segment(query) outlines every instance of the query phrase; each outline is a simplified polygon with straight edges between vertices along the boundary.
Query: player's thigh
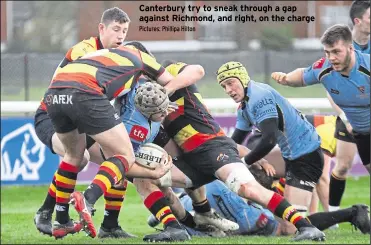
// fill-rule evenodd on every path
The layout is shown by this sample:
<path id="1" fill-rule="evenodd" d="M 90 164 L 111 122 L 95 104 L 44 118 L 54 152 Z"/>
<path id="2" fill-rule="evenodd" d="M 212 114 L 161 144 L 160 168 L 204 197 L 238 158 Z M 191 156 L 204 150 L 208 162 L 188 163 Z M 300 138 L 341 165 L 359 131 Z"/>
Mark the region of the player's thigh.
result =
<path id="1" fill-rule="evenodd" d="M 313 189 L 318 182 L 323 172 L 323 168 L 324 164 L 323 154 L 322 150 L 319 148 L 312 152 L 293 160 L 285 159 L 286 163 L 286 183 L 284 195 L 288 200 L 291 204 L 308 207 L 311 199 Z"/>
<path id="2" fill-rule="evenodd" d="M 100 147 L 98 143 L 94 143 L 89 147 L 88 151 L 90 155 L 90 161 L 99 165 L 103 162 L 105 161 L 105 159 Z"/>
<path id="3" fill-rule="evenodd" d="M 363 163 L 363 165 L 367 166 L 367 164 L 369 169 L 370 165 L 369 167 L 370 161 L 370 134 L 361 134 L 355 133 L 355 139 L 357 148 L 360 156 Z"/>

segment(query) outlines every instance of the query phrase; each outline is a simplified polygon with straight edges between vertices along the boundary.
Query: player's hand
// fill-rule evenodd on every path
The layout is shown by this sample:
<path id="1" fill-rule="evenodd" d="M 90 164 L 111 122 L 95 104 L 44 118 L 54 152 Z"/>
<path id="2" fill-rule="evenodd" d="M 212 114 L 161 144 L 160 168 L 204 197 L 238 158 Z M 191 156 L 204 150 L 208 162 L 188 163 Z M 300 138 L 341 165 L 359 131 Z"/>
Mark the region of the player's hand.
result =
<path id="1" fill-rule="evenodd" d="M 264 170 L 268 176 L 272 176 L 276 175 L 276 171 L 274 167 L 271 164 L 270 165 L 268 161 L 263 158 L 261 159 L 255 163 L 253 164 L 257 164 L 261 166 Z"/>
<path id="2" fill-rule="evenodd" d="M 172 158 L 170 155 L 166 154 L 164 154 L 161 160 L 160 165 L 159 163 L 153 171 L 154 179 L 158 179 L 164 176 L 173 166 Z"/>
<path id="3" fill-rule="evenodd" d="M 273 72 L 271 75 L 272 79 L 276 80 L 279 84 L 286 85 L 287 85 L 287 79 L 286 81 L 287 74 L 282 72 Z"/>
<path id="4" fill-rule="evenodd" d="M 176 111 L 179 107 L 178 106 L 175 102 L 170 102 L 167 110 L 168 114 L 169 114 Z"/>

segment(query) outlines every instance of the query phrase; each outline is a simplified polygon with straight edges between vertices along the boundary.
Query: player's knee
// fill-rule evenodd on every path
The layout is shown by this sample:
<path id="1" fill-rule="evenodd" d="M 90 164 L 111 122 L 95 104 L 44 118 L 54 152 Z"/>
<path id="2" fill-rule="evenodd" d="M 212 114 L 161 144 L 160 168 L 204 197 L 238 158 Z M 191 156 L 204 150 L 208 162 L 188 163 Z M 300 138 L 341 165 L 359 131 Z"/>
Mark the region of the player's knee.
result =
<path id="1" fill-rule="evenodd" d="M 225 182 L 225 183 L 230 190 L 238 194 L 242 186 L 244 186 L 249 183 L 252 182 L 256 182 L 254 177 L 248 169 L 249 168 L 239 165 L 232 169 L 232 170 L 229 174 Z"/>
<path id="2" fill-rule="evenodd" d="M 333 171 L 334 172 L 336 176 L 340 177 L 344 177 L 345 178 L 350 168 L 351 167 L 349 167 L 345 164 L 337 164 Z"/>

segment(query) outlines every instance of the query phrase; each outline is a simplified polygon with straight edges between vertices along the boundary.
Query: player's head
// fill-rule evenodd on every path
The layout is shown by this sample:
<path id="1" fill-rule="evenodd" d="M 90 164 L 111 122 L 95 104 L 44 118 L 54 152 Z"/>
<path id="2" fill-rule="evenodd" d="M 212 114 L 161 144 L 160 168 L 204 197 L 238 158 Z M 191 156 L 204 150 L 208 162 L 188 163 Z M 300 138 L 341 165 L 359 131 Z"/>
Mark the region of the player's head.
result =
<path id="1" fill-rule="evenodd" d="M 155 56 L 150 52 L 150 50 L 145 47 L 141 42 L 136 41 L 132 41 L 130 42 L 125 44 L 125 46 L 130 47 L 130 46 L 136 49 L 140 50 L 140 51 L 150 55 L 153 57 Z"/>
<path id="2" fill-rule="evenodd" d="M 104 48 L 115 48 L 121 45 L 124 40 L 125 40 L 129 27 L 130 20 L 128 15 L 124 11 L 117 7 L 113 7 L 104 11 L 102 15 L 101 20 L 98 26 L 100 39 Z"/>
<path id="3" fill-rule="evenodd" d="M 245 95 L 245 89 L 248 85 L 250 78 L 246 69 L 240 62 L 231 61 L 222 65 L 218 70 L 216 74 L 218 82 L 229 96 L 236 102 L 240 102 L 244 99 Z"/>
<path id="4" fill-rule="evenodd" d="M 264 187 L 267 189 L 271 189 L 271 187 L 273 183 L 273 177 L 266 174 L 265 170 L 261 169 L 254 165 L 252 165 L 249 169 L 251 173 L 257 181 L 258 182 Z"/>
<path id="5" fill-rule="evenodd" d="M 158 84 L 153 82 L 146 82 L 138 87 L 134 98 L 134 102 L 137 109 L 146 117 L 150 120 L 155 122 L 159 122 L 163 120 L 168 114 L 168 110 L 170 102 L 165 88 Z"/>
<path id="6" fill-rule="evenodd" d="M 341 24 L 337 24 L 328 28 L 324 33 L 321 38 L 321 42 L 324 47 L 324 51 L 334 70 L 339 72 L 346 71 L 349 67 L 352 60 L 352 53 L 354 49 L 352 42 L 352 34 L 350 28 L 346 25 Z"/>
<path id="7" fill-rule="evenodd" d="M 360 1 L 354 1 L 351 6 L 349 12 L 350 18 L 356 30 L 366 35 L 370 35 L 370 1 L 358 0 Z"/>

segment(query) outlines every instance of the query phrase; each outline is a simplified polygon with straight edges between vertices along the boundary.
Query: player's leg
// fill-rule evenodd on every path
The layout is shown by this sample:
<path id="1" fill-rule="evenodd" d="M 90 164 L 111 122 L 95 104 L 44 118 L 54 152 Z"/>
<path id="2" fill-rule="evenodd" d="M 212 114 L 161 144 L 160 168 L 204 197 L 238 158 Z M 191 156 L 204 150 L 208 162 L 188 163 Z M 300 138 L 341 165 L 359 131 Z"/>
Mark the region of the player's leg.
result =
<path id="1" fill-rule="evenodd" d="M 320 240 L 324 239 L 324 234 L 311 225 L 287 200 L 280 195 L 272 191 L 265 188 L 258 183 L 245 165 L 239 160 L 237 151 L 233 145 L 228 144 L 227 140 L 222 144 L 218 146 L 218 152 L 221 152 L 229 156 L 227 163 L 218 169 L 215 173 L 216 176 L 226 184 L 229 188 L 240 196 L 256 202 L 268 208 L 272 213 L 289 221 L 298 229 L 298 233 L 294 240 L 300 240 L 307 239 Z M 211 151 L 210 153 L 209 159 L 217 159 L 216 155 L 215 157 Z M 308 203 L 309 205 L 309 198 L 307 198 Z M 320 174 L 316 177 L 320 178 Z"/>
<path id="2" fill-rule="evenodd" d="M 336 123 L 335 138 L 337 139 L 336 152 L 336 159 L 335 166 L 331 173 L 329 189 L 329 211 L 335 211 L 339 209 L 341 201 L 343 195 L 345 190 L 347 173 L 352 166 L 353 159 L 357 151 L 357 147 L 354 143 L 354 139 L 352 135 L 350 135 L 341 119 L 338 116 Z"/>
<path id="3" fill-rule="evenodd" d="M 164 231 L 157 233 L 153 234 L 145 235 L 143 239 L 144 241 L 155 242 L 161 242 L 182 241 L 189 240 L 190 238 L 187 232 L 179 223 L 172 211 L 169 201 L 161 191 L 157 185 L 161 185 L 158 181 L 155 185 L 153 180 L 139 178 L 135 178 L 133 182 L 145 205 L 148 210 L 162 223 L 164 227 Z"/>
<path id="4" fill-rule="evenodd" d="M 329 203 L 328 205 L 329 199 L 329 173 L 331 161 L 331 157 L 328 155 L 324 153 L 324 165 L 323 172 L 317 184 L 315 190 L 314 188 L 313 193 L 311 201 L 308 212 L 311 214 L 318 212 L 318 201 L 320 200 L 322 206 L 324 211 L 327 212 L 329 211 Z"/>
<path id="5" fill-rule="evenodd" d="M 76 210 L 87 225 L 87 232 L 90 236 L 95 237 L 96 233 L 91 217 L 93 210 L 93 206 L 98 199 L 109 189 L 114 185 L 120 182 L 125 176 L 129 169 L 134 164 L 134 156 L 131 143 L 121 119 L 117 116 L 115 111 L 106 97 L 102 95 L 84 94 L 80 93 L 76 102 L 79 115 L 78 121 L 79 131 L 87 134 L 97 142 L 102 148 L 107 158 L 100 166 L 98 172 L 92 182 L 84 193 L 78 192 L 74 192 L 71 196 L 71 200 Z"/>

